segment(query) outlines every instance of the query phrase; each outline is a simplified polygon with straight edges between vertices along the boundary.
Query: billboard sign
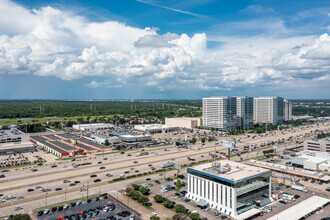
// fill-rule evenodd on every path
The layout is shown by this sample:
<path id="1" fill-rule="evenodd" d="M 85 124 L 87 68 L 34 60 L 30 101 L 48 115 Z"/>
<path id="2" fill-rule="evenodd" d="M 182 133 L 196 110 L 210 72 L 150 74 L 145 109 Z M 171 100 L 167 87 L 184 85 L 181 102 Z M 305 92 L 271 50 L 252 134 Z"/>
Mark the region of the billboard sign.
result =
<path id="1" fill-rule="evenodd" d="M 75 145 L 77 144 L 77 141 L 74 139 L 70 139 L 71 143 Z"/>
<path id="2" fill-rule="evenodd" d="M 278 146 L 277 145 L 273 145 L 273 149 L 278 149 Z"/>
<path id="3" fill-rule="evenodd" d="M 234 148 L 235 146 L 235 142 L 231 141 L 222 140 L 224 141 L 222 143 L 224 147 L 229 148 Z"/>

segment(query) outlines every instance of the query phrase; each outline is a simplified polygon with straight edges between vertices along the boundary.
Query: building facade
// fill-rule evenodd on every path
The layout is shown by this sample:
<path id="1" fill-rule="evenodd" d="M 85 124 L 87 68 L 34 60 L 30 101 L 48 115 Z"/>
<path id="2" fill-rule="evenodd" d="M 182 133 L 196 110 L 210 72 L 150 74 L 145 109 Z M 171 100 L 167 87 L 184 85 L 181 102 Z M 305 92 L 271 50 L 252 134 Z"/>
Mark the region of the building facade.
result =
<path id="1" fill-rule="evenodd" d="M 244 96 L 242 97 L 237 97 L 237 128 L 240 129 L 248 129 L 252 127 L 253 125 L 253 97 L 250 97 Z"/>
<path id="2" fill-rule="evenodd" d="M 233 217 L 236 217 L 244 212 L 257 207 L 263 206 L 271 202 L 271 171 L 266 169 L 256 167 L 231 161 L 225 161 L 225 160 L 220 163 L 210 163 L 188 168 L 188 190 L 187 197 L 198 202 L 203 202 L 211 208 L 217 209 L 221 212 Z"/>
<path id="3" fill-rule="evenodd" d="M 292 120 L 292 102 L 288 101 L 289 100 L 284 100 L 284 121 L 287 121 Z"/>
<path id="4" fill-rule="evenodd" d="M 329 152 L 330 154 L 330 141 L 324 140 L 308 140 L 304 142 L 304 150 L 316 151 L 323 152 Z"/>
<path id="5" fill-rule="evenodd" d="M 192 129 L 190 128 L 201 127 L 202 125 L 202 118 L 200 117 L 177 117 L 173 118 L 165 118 L 165 125 L 173 127 L 178 127 L 187 128 Z"/>
<path id="6" fill-rule="evenodd" d="M 254 123 L 258 124 L 259 123 L 272 123 L 270 124 L 282 123 L 284 118 L 284 103 L 284 99 L 281 97 L 257 97 L 259 98 L 254 98 L 253 111 L 253 117 Z"/>
<path id="7" fill-rule="evenodd" d="M 202 119 L 203 123 L 203 127 L 216 128 L 222 131 L 229 131 L 234 130 L 237 128 L 236 105 L 236 97 L 226 96 L 222 96 L 224 97 L 217 97 L 203 98 L 203 114 Z"/>

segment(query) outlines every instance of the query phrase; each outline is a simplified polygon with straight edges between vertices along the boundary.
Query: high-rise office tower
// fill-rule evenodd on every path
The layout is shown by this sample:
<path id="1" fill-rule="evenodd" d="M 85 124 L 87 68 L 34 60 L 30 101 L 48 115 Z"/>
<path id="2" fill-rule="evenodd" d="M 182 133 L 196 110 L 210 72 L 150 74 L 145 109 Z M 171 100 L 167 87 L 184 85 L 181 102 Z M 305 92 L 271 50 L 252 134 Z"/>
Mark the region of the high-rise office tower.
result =
<path id="1" fill-rule="evenodd" d="M 237 129 L 236 109 L 236 97 L 226 96 L 220 96 L 222 97 L 217 97 L 203 98 L 203 126 L 205 127 L 216 128 L 223 131 L 228 131 Z"/>
<path id="2" fill-rule="evenodd" d="M 237 125 L 238 129 L 248 129 L 252 127 L 253 125 L 253 97 L 241 96 L 242 97 L 237 97 Z"/>
<path id="3" fill-rule="evenodd" d="M 253 109 L 254 115 L 254 123 L 272 123 L 270 124 L 282 123 L 284 118 L 284 113 L 283 109 L 284 105 L 284 101 L 282 97 L 260 97 L 258 98 L 254 98 L 254 111 Z"/>
<path id="4" fill-rule="evenodd" d="M 288 101 L 289 100 L 284 100 L 284 121 L 287 121 L 292 120 L 292 102 Z"/>

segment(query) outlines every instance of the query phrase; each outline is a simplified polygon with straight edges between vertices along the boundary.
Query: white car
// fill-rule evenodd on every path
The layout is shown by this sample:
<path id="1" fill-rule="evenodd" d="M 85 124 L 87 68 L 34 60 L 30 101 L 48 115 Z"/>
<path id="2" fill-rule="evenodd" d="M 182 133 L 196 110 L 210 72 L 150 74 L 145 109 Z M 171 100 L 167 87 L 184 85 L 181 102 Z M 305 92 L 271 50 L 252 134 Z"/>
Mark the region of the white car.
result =
<path id="1" fill-rule="evenodd" d="M 47 214 L 51 211 L 49 209 L 45 209 L 44 212 L 44 214 Z"/>
<path id="2" fill-rule="evenodd" d="M 69 208 L 69 205 L 64 205 L 63 208 L 65 210 Z"/>
<path id="3" fill-rule="evenodd" d="M 152 216 L 158 217 L 158 214 L 154 212 L 152 212 Z"/>

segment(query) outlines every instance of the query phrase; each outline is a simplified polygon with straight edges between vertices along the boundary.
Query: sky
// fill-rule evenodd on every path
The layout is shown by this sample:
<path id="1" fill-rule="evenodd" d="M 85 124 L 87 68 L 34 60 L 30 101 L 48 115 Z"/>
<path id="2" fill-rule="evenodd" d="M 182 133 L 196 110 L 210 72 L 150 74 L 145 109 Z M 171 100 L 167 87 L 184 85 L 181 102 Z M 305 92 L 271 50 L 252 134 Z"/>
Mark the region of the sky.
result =
<path id="1" fill-rule="evenodd" d="M 320 0 L 235 0 L 83 0 L 0 0 L 0 99 L 199 99 L 203 97 L 228 95 L 235 96 L 280 96 L 290 99 L 330 98 L 330 1 Z"/>

